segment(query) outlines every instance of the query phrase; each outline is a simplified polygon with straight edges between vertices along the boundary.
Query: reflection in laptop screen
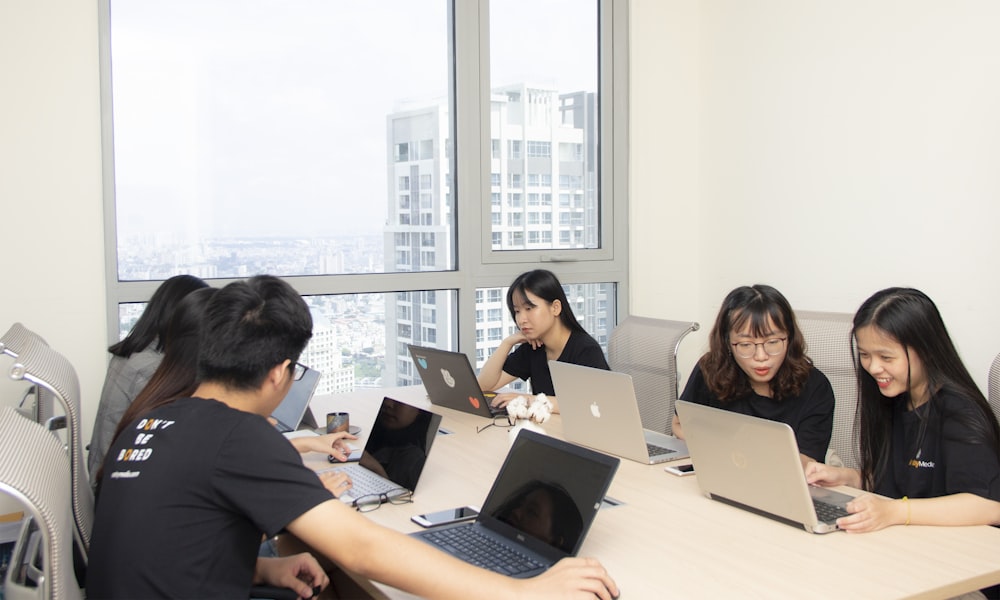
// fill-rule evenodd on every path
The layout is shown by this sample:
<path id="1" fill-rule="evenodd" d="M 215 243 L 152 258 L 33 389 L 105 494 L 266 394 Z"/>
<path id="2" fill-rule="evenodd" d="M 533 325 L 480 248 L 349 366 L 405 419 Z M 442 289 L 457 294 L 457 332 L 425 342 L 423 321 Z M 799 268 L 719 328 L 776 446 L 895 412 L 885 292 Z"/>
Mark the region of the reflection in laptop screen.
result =
<path id="1" fill-rule="evenodd" d="M 591 452 L 583 454 L 529 441 L 522 433 L 518 438 L 493 486 L 482 511 L 483 518 L 492 519 L 568 554 L 574 554 L 582 543 L 585 532 L 584 523 L 590 524 L 600 505 L 618 461 L 595 461 Z"/>

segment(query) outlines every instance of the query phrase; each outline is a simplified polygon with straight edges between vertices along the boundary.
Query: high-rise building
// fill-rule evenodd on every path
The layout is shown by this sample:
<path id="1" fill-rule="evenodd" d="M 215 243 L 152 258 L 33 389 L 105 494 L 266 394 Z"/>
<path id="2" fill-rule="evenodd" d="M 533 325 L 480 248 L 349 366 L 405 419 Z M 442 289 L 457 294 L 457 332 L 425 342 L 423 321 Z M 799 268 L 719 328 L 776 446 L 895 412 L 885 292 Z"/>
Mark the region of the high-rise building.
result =
<path id="1" fill-rule="evenodd" d="M 493 250 L 597 248 L 600 244 L 599 231 L 596 95 L 587 91 L 563 94 L 549 87 L 519 84 L 493 89 L 491 112 L 492 121 L 490 194 L 491 244 Z M 385 231 L 386 271 L 448 270 L 455 267 L 454 203 L 450 178 L 451 146 L 446 103 L 393 112 L 387 119 L 388 216 Z M 457 333 L 452 324 L 457 299 L 451 292 L 430 291 L 397 293 L 386 300 L 386 360 L 384 380 L 389 385 L 419 384 L 407 348 L 408 343 L 451 349 L 457 346 Z M 477 290 L 475 367 L 479 367 L 515 327 L 507 308 L 503 288 Z M 592 284 L 565 286 L 576 317 L 604 345 L 608 331 L 608 302 L 606 285 Z"/>

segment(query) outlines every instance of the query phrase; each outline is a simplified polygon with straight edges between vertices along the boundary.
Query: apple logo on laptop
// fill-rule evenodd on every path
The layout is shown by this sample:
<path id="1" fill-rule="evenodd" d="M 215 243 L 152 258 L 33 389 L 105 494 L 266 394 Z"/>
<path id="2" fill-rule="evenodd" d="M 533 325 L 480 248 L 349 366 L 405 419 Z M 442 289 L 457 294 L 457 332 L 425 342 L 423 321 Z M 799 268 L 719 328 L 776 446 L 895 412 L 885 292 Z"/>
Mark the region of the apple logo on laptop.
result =
<path id="1" fill-rule="evenodd" d="M 600 409 L 598 404 L 596 401 L 591 404 L 590 409 L 591 414 L 596 418 L 600 418 L 601 416 Z"/>
<path id="2" fill-rule="evenodd" d="M 442 368 L 441 371 L 444 381 L 449 387 L 454 388 L 456 383 L 454 378 L 447 369 Z"/>
<path id="3" fill-rule="evenodd" d="M 417 361 L 421 369 L 427 369 L 427 362 L 425 358 L 423 357 L 419 357 L 418 356 Z"/>

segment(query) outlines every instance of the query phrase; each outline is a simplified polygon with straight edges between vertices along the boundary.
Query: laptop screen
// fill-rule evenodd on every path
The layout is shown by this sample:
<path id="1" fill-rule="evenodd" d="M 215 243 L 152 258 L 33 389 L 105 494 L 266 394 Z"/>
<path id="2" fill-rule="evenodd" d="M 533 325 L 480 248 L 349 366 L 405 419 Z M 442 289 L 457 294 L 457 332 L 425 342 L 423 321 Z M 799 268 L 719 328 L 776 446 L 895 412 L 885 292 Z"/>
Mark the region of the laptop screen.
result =
<path id="1" fill-rule="evenodd" d="M 618 459 L 553 438 L 523 430 L 515 441 L 497 477 L 481 512 L 480 522 L 492 528 L 511 528 L 565 554 L 572 555 L 577 552 L 600 506 L 619 463 Z"/>
<path id="2" fill-rule="evenodd" d="M 384 397 L 365 446 L 360 462 L 362 466 L 391 480 L 403 488 L 413 491 L 420 476 L 441 421 L 441 417 L 434 413 L 390 398 Z"/>
<path id="3" fill-rule="evenodd" d="M 293 382 L 286 396 L 270 416 L 277 421 L 276 427 L 283 432 L 293 431 L 298 428 L 318 384 L 321 373 L 314 369 L 306 368 L 301 378 Z"/>

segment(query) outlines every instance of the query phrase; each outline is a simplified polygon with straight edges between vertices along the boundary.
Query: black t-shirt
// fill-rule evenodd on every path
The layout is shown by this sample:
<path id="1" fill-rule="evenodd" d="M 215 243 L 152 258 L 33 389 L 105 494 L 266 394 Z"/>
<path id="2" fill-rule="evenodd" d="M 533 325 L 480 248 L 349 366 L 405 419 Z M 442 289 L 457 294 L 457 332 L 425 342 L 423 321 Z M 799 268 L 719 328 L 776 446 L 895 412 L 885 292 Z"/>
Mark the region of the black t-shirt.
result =
<path id="1" fill-rule="evenodd" d="M 930 498 L 966 492 L 1000 502 L 1000 457 L 992 441 L 975 430 L 990 431 L 984 416 L 971 399 L 951 392 L 943 391 L 934 396 L 932 400 L 911 411 L 906 408 L 907 399 L 906 394 L 893 399 L 893 419 L 892 444 L 887 473 L 875 481 L 874 492 L 890 497 Z"/>
<path id="2" fill-rule="evenodd" d="M 534 350 L 529 343 L 522 343 L 507 357 L 503 367 L 504 372 L 525 380 L 531 379 L 532 394 L 543 393 L 550 396 L 557 396 L 552 381 L 544 346 Z M 572 331 L 558 361 L 584 366 L 611 370 L 600 346 L 589 334 L 578 331 Z"/>
<path id="3" fill-rule="evenodd" d="M 751 392 L 744 396 L 723 403 L 708 387 L 699 365 L 695 366 L 680 398 L 687 401 L 788 424 L 794 431 L 800 453 L 822 462 L 825 458 L 832 434 L 835 401 L 832 387 L 825 375 L 815 367 L 811 369 L 807 380 L 798 396 L 785 398 L 780 401 Z"/>
<path id="4" fill-rule="evenodd" d="M 214 400 L 186 397 L 156 410 L 126 428 L 107 454 L 97 507 L 87 577 L 87 598 L 247 598 L 262 534 L 272 536 L 313 507 L 332 498 L 315 473 L 305 467 L 292 445 L 263 417 L 236 410 Z"/>

